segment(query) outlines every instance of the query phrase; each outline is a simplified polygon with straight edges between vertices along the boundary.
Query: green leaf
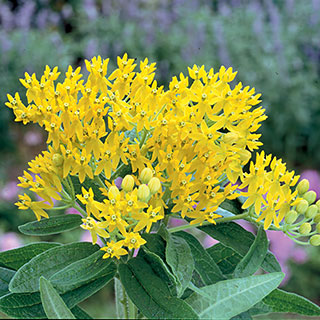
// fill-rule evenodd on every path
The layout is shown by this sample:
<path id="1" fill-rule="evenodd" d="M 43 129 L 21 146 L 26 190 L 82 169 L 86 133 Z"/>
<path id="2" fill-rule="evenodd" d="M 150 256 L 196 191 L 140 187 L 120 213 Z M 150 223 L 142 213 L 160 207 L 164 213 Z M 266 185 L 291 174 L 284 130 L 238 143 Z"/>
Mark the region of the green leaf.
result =
<path id="1" fill-rule="evenodd" d="M 86 242 L 78 242 L 76 243 L 68 244 L 53 248 L 40 254 L 33 258 L 16 272 L 9 285 L 9 290 L 13 293 L 18 293 L 35 292 L 39 290 L 39 283 L 40 275 L 49 278 L 55 273 L 59 271 L 74 262 L 84 258 L 98 250 L 98 245 L 94 246 L 90 243 Z"/>
<path id="2" fill-rule="evenodd" d="M 246 255 L 255 239 L 254 235 L 244 229 L 239 225 L 233 222 L 229 222 L 210 226 L 199 227 L 199 229 L 206 233 L 213 238 L 219 241 L 226 246 L 231 248 L 235 251 L 242 256 Z M 272 253 L 268 251 L 261 266 L 266 272 L 277 272 L 282 270 L 278 262 Z"/>
<path id="3" fill-rule="evenodd" d="M 40 277 L 40 294 L 42 305 L 46 314 L 49 319 L 76 319 L 72 313 L 68 308 L 63 300 L 59 295 L 50 282 L 43 277 Z"/>
<path id="4" fill-rule="evenodd" d="M 262 226 L 260 226 L 256 237 L 248 252 L 238 264 L 234 271 L 234 277 L 238 278 L 242 277 L 246 277 L 255 273 L 260 267 L 266 255 L 268 248 L 269 243 L 267 237 L 266 233 Z"/>
<path id="5" fill-rule="evenodd" d="M 181 231 L 176 233 L 175 232 L 175 236 L 181 237 L 187 242 L 190 247 L 191 251 L 195 264 L 195 269 L 199 275 L 202 281 L 206 285 L 210 285 L 222 280 L 226 279 L 222 273 L 219 267 L 197 239 L 189 233 Z"/>
<path id="6" fill-rule="evenodd" d="M 162 279 L 156 275 L 151 267 L 144 259 L 138 257 L 132 259 L 126 264 L 120 264 L 118 269 L 121 281 L 129 297 L 138 308 L 147 318 L 156 319 L 165 319 L 169 318 L 186 319 L 186 318 L 197 319 L 198 317 L 191 307 L 184 301 L 171 295 L 168 287 Z"/>
<path id="7" fill-rule="evenodd" d="M 71 309 L 71 310 L 73 314 L 76 318 L 77 319 L 93 319 L 87 312 L 78 306 L 75 306 L 75 307 Z"/>
<path id="8" fill-rule="evenodd" d="M 83 259 L 77 261 L 69 265 L 63 269 L 52 275 L 49 279 L 53 286 L 57 289 L 59 293 L 64 293 L 94 280 L 103 276 L 111 280 L 114 276 L 116 272 L 116 267 L 112 259 L 102 259 L 103 252 L 99 250 L 91 255 Z"/>
<path id="9" fill-rule="evenodd" d="M 241 255 L 240 255 L 232 249 L 223 245 L 222 243 L 219 243 L 207 249 L 206 250 L 208 254 L 209 254 L 219 267 L 223 274 L 232 274 L 237 265 L 240 261 L 242 257 Z"/>
<path id="10" fill-rule="evenodd" d="M 14 249 L 8 251 L 0 252 L 0 266 L 1 266 L 15 270 L 18 270 L 22 266 L 28 262 L 34 257 L 54 247 L 60 246 L 60 243 L 39 242 L 35 242 L 37 243 L 32 243 L 22 247 Z"/>
<path id="11" fill-rule="evenodd" d="M 251 315 L 270 313 L 270 312 L 283 313 L 295 313 L 308 316 L 320 316 L 320 307 L 314 303 L 303 297 L 293 293 L 286 292 L 280 289 L 277 289 L 273 291 L 260 302 L 251 309 L 249 311 Z"/>
<path id="12" fill-rule="evenodd" d="M 187 301 L 198 314 L 201 319 L 229 319 L 241 313 L 246 311 L 261 300 L 279 285 L 284 276 L 284 273 L 271 273 L 257 276 L 252 276 L 245 278 L 227 280 L 221 281 L 215 284 L 197 289 L 198 290 L 185 300 Z"/>
<path id="13" fill-rule="evenodd" d="M 9 290 L 8 286 L 10 281 L 14 275 L 15 273 L 15 271 L 1 267 L 0 268 L 0 297 L 1 297 L 9 293 L 10 293 Z"/>
<path id="14" fill-rule="evenodd" d="M 40 293 L 36 292 L 37 293 L 11 293 L 4 296 L 0 298 L 0 311 L 6 314 L 11 317 L 20 319 L 25 319 L 29 318 L 34 319 L 42 319 L 47 317 L 43 309 L 41 302 Z M 102 277 L 95 280 L 90 283 L 61 295 L 62 298 L 67 306 L 73 313 L 73 308 L 79 303 L 94 294 L 107 284 L 109 280 Z"/>
<path id="15" fill-rule="evenodd" d="M 173 296 L 177 296 L 176 279 L 169 269 L 165 262 L 156 254 L 155 253 L 150 251 L 144 246 L 142 246 L 142 250 L 139 251 L 138 257 L 140 257 L 144 259 L 151 267 L 156 275 L 162 279 L 167 285 L 170 291 L 170 292 Z"/>
<path id="16" fill-rule="evenodd" d="M 219 207 L 223 209 L 236 215 L 243 213 L 244 210 L 241 208 L 242 206 L 241 202 L 237 199 L 232 200 L 228 199 L 225 199 L 221 204 Z"/>
<path id="17" fill-rule="evenodd" d="M 188 286 L 191 280 L 195 265 L 195 263 L 191 251 L 190 247 L 186 241 L 182 238 L 174 235 L 170 235 L 167 240 L 166 253 L 166 260 L 168 264 L 171 268 L 173 273 L 177 280 L 177 292 L 179 298 Z"/>
<path id="18" fill-rule="evenodd" d="M 39 221 L 35 221 L 27 223 L 18 227 L 19 231 L 24 234 L 28 235 L 39 236 L 56 234 L 74 229 L 79 227 L 82 222 L 81 220 L 81 216 L 76 214 L 67 214 L 69 215 L 55 216 L 48 219 L 43 219 Z"/>
<path id="19" fill-rule="evenodd" d="M 143 247 L 157 255 L 164 261 L 165 259 L 165 250 L 166 244 L 161 235 L 157 234 L 150 234 L 144 233 L 143 235 L 142 233 L 142 238 L 146 240 L 147 242 Z"/>

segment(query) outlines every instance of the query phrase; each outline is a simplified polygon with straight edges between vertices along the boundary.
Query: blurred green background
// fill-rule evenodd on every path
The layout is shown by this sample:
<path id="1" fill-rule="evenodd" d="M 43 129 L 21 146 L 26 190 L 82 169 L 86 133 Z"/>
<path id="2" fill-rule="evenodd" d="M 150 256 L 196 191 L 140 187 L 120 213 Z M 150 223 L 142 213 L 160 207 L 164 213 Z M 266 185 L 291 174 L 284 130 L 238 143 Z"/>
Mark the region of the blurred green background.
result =
<path id="1" fill-rule="evenodd" d="M 289 167 L 308 177 L 314 189 L 319 192 L 320 178 L 318 172 L 320 165 L 320 0 L 104 0 L 33 0 L 0 1 L 0 213 L 0 251 L 37 239 L 24 238 L 15 233 L 18 225 L 34 219 L 32 213 L 17 212 L 13 204 L 17 197 L 16 178 L 27 166 L 27 162 L 45 147 L 45 136 L 38 127 L 14 123 L 11 111 L 4 106 L 7 92 L 12 95 L 18 90 L 23 98 L 25 91 L 18 79 L 24 77 L 24 72 L 41 74 L 46 64 L 52 67 L 57 65 L 63 73 L 68 65 L 84 66 L 84 59 L 91 59 L 95 54 L 110 59 L 109 70 L 113 68 L 116 56 L 127 52 L 130 57 L 141 59 L 147 57 L 158 66 L 157 80 L 166 87 L 172 76 L 186 71 L 187 66 L 197 64 L 218 69 L 220 65 L 231 66 L 238 71 L 237 81 L 256 88 L 262 95 L 263 104 L 268 116 L 261 129 L 265 152 L 284 158 Z M 288 275 L 285 286 L 288 290 L 302 294 L 320 304 L 320 261 L 318 248 L 301 249 L 295 246 L 287 239 L 274 237 L 271 241 Z M 91 299 L 85 306 L 95 317 L 114 316 L 112 290 L 110 286 Z M 65 242 L 77 240 L 86 236 L 79 231 L 53 240 Z"/>

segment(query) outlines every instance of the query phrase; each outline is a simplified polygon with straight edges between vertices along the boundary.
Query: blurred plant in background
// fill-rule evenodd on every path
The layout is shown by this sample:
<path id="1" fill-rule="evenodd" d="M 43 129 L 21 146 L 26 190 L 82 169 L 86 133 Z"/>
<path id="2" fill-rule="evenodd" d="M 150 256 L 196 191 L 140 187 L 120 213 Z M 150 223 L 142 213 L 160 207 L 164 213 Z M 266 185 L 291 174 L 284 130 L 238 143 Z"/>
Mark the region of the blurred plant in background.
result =
<path id="1" fill-rule="evenodd" d="M 319 189 L 320 151 L 318 144 L 320 140 L 320 83 L 319 79 L 320 65 L 320 1 L 316 0 L 159 0 L 68 0 L 53 1 L 47 0 L 0 0 L 0 122 L 0 151 L 2 155 L 0 162 L 0 237 L 8 236 L 8 244 L 14 237 L 10 232 L 33 216 L 15 214 L 16 182 L 10 181 L 22 173 L 21 164 L 29 160 L 42 149 L 43 137 L 36 128 L 30 130 L 18 125 L 12 125 L 12 116 L 4 106 L 5 94 L 23 90 L 23 86 L 17 87 L 16 79 L 23 77 L 24 72 L 38 73 L 43 70 L 46 64 L 64 69 L 69 64 L 82 66 L 84 59 L 97 55 L 116 61 L 115 57 L 128 51 L 129 56 L 140 59 L 146 56 L 158 63 L 158 82 L 166 84 L 173 74 L 177 74 L 191 64 L 211 66 L 217 70 L 221 64 L 239 71 L 239 79 L 246 85 L 251 83 L 262 96 L 268 117 L 262 129 L 265 152 L 284 158 L 290 167 L 295 167 L 301 171 L 308 169 L 302 176 L 311 180 L 311 189 Z M 291 277 L 288 282 L 289 290 L 298 292 L 315 300 L 319 299 L 317 281 L 301 281 L 307 277 L 319 277 L 320 260 L 315 258 L 320 249 L 314 248 L 308 252 L 309 261 L 303 263 L 306 268 L 295 268 L 294 263 L 290 263 Z M 298 261 L 292 256 L 285 260 Z M 28 136 L 25 141 L 21 136 Z"/>

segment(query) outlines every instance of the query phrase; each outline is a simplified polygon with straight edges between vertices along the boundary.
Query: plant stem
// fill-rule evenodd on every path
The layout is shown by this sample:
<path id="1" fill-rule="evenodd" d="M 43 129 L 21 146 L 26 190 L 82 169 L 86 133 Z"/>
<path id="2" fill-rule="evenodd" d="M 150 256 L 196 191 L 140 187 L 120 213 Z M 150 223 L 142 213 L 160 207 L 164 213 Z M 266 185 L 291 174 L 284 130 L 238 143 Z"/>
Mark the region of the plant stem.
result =
<path id="1" fill-rule="evenodd" d="M 144 144 L 147 137 L 148 131 L 148 129 L 147 131 L 144 127 L 143 130 L 139 146 L 141 148 Z"/>
<path id="2" fill-rule="evenodd" d="M 115 279 L 115 294 L 116 304 L 117 318 L 120 319 L 135 319 L 136 317 L 136 308 L 135 306 L 130 299 L 126 292 L 124 287 L 120 281 L 116 277 Z"/>
<path id="3" fill-rule="evenodd" d="M 172 233 L 180 231 L 187 229 L 195 228 L 201 226 L 212 225 L 212 223 L 210 222 L 204 222 L 201 224 L 199 223 L 191 225 L 184 225 L 168 229 L 169 232 Z M 245 212 L 245 213 L 233 216 L 221 218 L 216 220 L 216 223 L 223 223 L 236 220 L 243 219 L 247 217 L 249 213 L 247 212 Z"/>
<path id="4" fill-rule="evenodd" d="M 68 204 L 63 206 L 57 207 L 53 207 L 48 210 L 61 210 L 66 209 L 72 207 L 72 204 Z"/>

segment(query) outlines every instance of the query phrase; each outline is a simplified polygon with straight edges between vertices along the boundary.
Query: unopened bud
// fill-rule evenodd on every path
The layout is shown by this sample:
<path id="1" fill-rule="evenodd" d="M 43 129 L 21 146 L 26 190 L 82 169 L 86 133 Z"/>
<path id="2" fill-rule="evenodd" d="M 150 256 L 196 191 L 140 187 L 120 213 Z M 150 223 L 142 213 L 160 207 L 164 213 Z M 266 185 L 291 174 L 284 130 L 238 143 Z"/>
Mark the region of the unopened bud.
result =
<path id="1" fill-rule="evenodd" d="M 314 223 L 320 223 L 320 214 L 317 214 L 314 218 L 314 220 L 313 218 Z"/>
<path id="2" fill-rule="evenodd" d="M 318 212 L 318 208 L 317 205 L 313 205 L 309 206 L 309 207 L 305 213 L 305 217 L 308 219 L 312 219 L 316 216 Z"/>
<path id="3" fill-rule="evenodd" d="M 112 200 L 110 199 L 115 199 L 119 194 L 120 193 L 119 189 L 115 186 L 111 186 L 109 189 L 108 194 L 109 199 Z"/>
<path id="4" fill-rule="evenodd" d="M 308 201 L 303 199 L 301 200 L 300 200 L 296 207 L 296 211 L 300 214 L 304 214 L 307 210 L 309 206 Z"/>
<path id="5" fill-rule="evenodd" d="M 315 202 L 317 196 L 315 192 L 311 190 L 307 192 L 303 195 L 303 197 L 304 199 L 308 201 L 309 205 Z"/>
<path id="6" fill-rule="evenodd" d="M 134 183 L 134 178 L 130 175 L 126 175 L 122 181 L 121 188 L 122 186 L 122 188 L 125 192 L 129 192 L 133 190 L 135 182 Z"/>
<path id="7" fill-rule="evenodd" d="M 320 211 L 320 201 L 319 199 L 316 203 L 317 207 L 318 207 L 318 211 Z"/>
<path id="8" fill-rule="evenodd" d="M 316 232 L 319 233 L 320 233 L 320 224 L 319 222 L 316 226 Z"/>
<path id="9" fill-rule="evenodd" d="M 153 176 L 152 170 L 149 168 L 144 168 L 141 172 L 140 176 L 139 178 L 142 183 L 147 184 Z"/>
<path id="10" fill-rule="evenodd" d="M 151 194 L 155 194 L 156 193 L 160 190 L 161 186 L 161 183 L 159 179 L 160 178 L 154 177 L 149 181 L 148 186 L 151 192 Z"/>
<path id="11" fill-rule="evenodd" d="M 144 202 L 147 202 L 149 199 L 150 194 L 150 190 L 148 186 L 145 184 L 143 184 L 139 186 L 138 190 L 137 195 L 139 199 L 140 200 Z"/>
<path id="12" fill-rule="evenodd" d="M 302 235 L 306 235 L 310 233 L 311 229 L 311 227 L 310 223 L 303 223 L 299 228 L 299 233 Z"/>
<path id="13" fill-rule="evenodd" d="M 304 179 L 300 181 L 297 186 L 297 190 L 300 195 L 302 195 L 308 191 L 309 189 L 309 181 L 306 179 Z"/>
<path id="14" fill-rule="evenodd" d="M 64 160 L 62 155 L 58 153 L 55 153 L 52 157 L 52 161 L 54 165 L 58 167 L 62 165 Z"/>
<path id="15" fill-rule="evenodd" d="M 313 235 L 310 239 L 310 244 L 313 246 L 319 246 L 320 244 L 320 235 Z"/>
<path id="16" fill-rule="evenodd" d="M 298 214 L 295 210 L 290 210 L 285 216 L 285 223 L 287 224 L 291 224 L 295 222 L 297 218 Z"/>

